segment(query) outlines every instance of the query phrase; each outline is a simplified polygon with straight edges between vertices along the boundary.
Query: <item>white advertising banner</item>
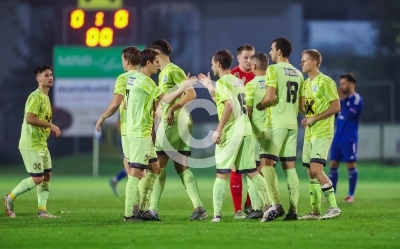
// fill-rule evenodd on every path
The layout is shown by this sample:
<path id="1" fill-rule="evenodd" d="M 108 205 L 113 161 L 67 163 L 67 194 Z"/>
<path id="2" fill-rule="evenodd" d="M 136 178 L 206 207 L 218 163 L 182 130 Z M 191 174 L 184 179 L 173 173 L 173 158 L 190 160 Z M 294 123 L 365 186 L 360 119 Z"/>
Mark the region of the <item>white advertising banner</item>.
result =
<path id="1" fill-rule="evenodd" d="M 383 147 L 383 152 L 384 158 L 387 158 L 396 159 L 400 158 L 400 125 L 385 125 L 383 128 L 383 136 L 384 140 Z"/>
<path id="2" fill-rule="evenodd" d="M 358 140 L 358 145 L 357 158 L 362 160 L 367 159 L 375 159 L 380 158 L 380 150 L 381 152 L 380 144 L 380 136 L 381 138 L 380 130 L 380 126 L 378 125 L 360 125 L 359 128 L 358 133 L 359 131 Z"/>
<path id="3" fill-rule="evenodd" d="M 64 136 L 93 136 L 95 124 L 97 120 L 107 107 L 113 97 L 115 78 L 59 78 L 55 80 L 54 89 L 54 102 L 53 104 L 55 108 L 53 115 L 59 122 L 63 124 L 62 131 Z M 116 123 L 119 116 L 117 112 L 116 114 L 106 120 L 106 123 Z"/>

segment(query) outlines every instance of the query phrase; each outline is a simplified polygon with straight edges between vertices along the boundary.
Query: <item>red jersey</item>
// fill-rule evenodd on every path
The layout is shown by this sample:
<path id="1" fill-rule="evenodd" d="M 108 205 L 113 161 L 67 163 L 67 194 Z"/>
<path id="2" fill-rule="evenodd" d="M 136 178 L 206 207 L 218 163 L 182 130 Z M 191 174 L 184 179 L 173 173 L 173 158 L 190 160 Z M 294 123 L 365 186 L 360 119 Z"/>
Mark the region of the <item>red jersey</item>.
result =
<path id="1" fill-rule="evenodd" d="M 244 77 L 246 78 L 245 83 L 245 85 L 250 81 L 254 79 L 255 76 L 251 71 L 249 72 L 242 71 L 239 67 L 240 66 L 237 66 L 231 70 L 231 74 L 236 75 L 234 74 L 239 73 L 239 77 L 237 78 L 243 79 Z"/>

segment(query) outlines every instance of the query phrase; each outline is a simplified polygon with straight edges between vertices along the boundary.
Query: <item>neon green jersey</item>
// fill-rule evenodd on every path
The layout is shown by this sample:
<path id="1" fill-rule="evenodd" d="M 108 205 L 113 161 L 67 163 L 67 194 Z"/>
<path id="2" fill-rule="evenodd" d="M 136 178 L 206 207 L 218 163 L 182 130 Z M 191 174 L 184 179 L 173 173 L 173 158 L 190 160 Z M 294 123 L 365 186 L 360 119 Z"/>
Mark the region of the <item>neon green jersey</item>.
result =
<path id="1" fill-rule="evenodd" d="M 114 91 L 114 95 L 119 94 L 125 96 L 128 78 L 136 72 L 138 71 L 134 70 L 131 70 L 129 71 L 124 73 L 118 76 L 118 77 L 115 83 Z M 125 135 L 126 133 L 126 123 L 127 119 L 125 110 L 124 106 L 125 106 L 124 100 L 120 106 L 120 119 L 121 135 Z"/>
<path id="2" fill-rule="evenodd" d="M 253 136 L 260 137 L 263 129 L 264 129 L 265 120 L 266 116 L 266 111 L 260 111 L 255 108 L 257 104 L 261 102 L 266 93 L 266 75 L 257 76 L 252 80 L 245 85 L 246 97 L 246 105 L 253 108 L 252 114 L 250 119 L 252 127 L 253 132 Z"/>
<path id="3" fill-rule="evenodd" d="M 166 94 L 170 92 L 171 91 L 176 90 L 177 86 L 186 80 L 186 76 L 184 71 L 179 67 L 173 63 L 169 63 L 166 67 L 162 69 L 159 75 L 159 87 L 162 91 L 162 92 Z M 169 104 L 161 102 L 161 106 L 163 115 L 163 119 L 165 120 L 168 113 L 169 108 L 180 100 L 182 95 L 178 97 L 173 101 Z M 181 111 L 187 112 L 186 108 L 182 107 L 181 109 L 175 111 L 174 113 L 174 117 L 178 117 L 178 113 Z"/>
<path id="4" fill-rule="evenodd" d="M 306 101 L 305 106 L 306 117 L 314 116 L 322 113 L 327 110 L 330 106 L 330 102 L 339 99 L 337 89 L 336 83 L 329 77 L 323 74 L 324 73 L 319 73 L 311 82 L 309 78 L 305 81 L 304 85 L 305 101 Z M 333 138 L 334 134 L 334 115 L 333 115 L 325 119 L 321 120 L 306 128 L 306 133 L 305 138 L 310 140 L 316 138 Z"/>
<path id="5" fill-rule="evenodd" d="M 277 64 L 271 65 L 267 68 L 267 79 L 266 83 L 267 87 L 272 87 L 276 89 L 276 94 L 278 98 L 278 102 L 276 105 L 268 107 L 265 127 L 272 127 L 296 130 L 298 129 L 297 115 L 298 116 L 299 97 L 304 96 L 303 91 L 303 83 L 304 79 L 302 73 L 290 64 L 283 62 Z"/>
<path id="6" fill-rule="evenodd" d="M 233 106 L 233 110 L 232 114 L 230 118 L 223 129 L 222 134 L 222 140 L 227 139 L 234 137 L 248 136 L 252 134 L 251 124 L 247 115 L 247 111 L 245 97 L 245 88 L 242 81 L 238 78 L 231 74 L 227 74 L 222 77 L 216 82 L 216 100 L 218 115 L 218 119 L 220 120 L 225 106 L 224 102 L 231 99 Z"/>
<path id="7" fill-rule="evenodd" d="M 47 139 L 49 136 L 51 129 L 50 127 L 37 127 L 26 123 L 26 119 L 27 113 L 32 113 L 36 115 L 38 119 L 48 122 L 52 122 L 52 109 L 50 101 L 48 95 L 37 89 L 29 95 L 25 106 L 23 124 L 22 123 L 21 136 L 19 142 L 19 149 L 28 150 L 47 151 Z"/>
<path id="8" fill-rule="evenodd" d="M 152 132 L 154 118 L 153 115 L 153 104 L 155 100 L 157 100 L 162 93 L 161 89 L 157 87 L 154 81 L 149 77 L 140 72 L 136 72 L 130 76 L 127 83 L 127 87 L 126 91 L 125 100 L 127 104 L 126 117 L 127 117 L 126 134 L 127 136 L 136 137 L 147 137 L 151 136 Z"/>

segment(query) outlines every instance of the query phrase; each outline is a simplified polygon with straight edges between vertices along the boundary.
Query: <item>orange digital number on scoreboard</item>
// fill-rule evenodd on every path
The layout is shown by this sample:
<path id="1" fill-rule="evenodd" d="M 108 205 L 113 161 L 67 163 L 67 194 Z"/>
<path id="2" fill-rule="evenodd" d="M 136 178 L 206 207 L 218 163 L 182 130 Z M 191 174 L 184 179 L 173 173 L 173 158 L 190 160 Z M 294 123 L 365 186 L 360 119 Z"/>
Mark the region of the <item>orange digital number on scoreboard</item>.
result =
<path id="1" fill-rule="evenodd" d="M 130 35 L 130 13 L 127 9 L 122 9 L 114 11 L 86 11 L 79 9 L 75 9 L 69 13 L 69 25 L 72 30 L 80 31 L 84 31 L 85 40 L 84 41 L 85 45 L 89 47 L 97 47 L 95 46 L 107 47 L 113 45 L 115 34 Z M 74 40 L 72 43 L 77 43 L 76 42 L 73 37 L 68 39 L 68 44 L 70 40 Z M 71 37 L 71 30 L 69 33 Z M 74 36 L 79 34 L 75 33 Z"/>

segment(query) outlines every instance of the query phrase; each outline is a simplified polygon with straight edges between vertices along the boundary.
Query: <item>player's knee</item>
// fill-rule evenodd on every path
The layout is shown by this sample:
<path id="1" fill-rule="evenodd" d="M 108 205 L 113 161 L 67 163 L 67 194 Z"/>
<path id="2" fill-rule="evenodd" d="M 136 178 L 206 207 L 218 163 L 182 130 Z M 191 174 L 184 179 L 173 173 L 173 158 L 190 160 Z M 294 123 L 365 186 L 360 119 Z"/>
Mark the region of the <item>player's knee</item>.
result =
<path id="1" fill-rule="evenodd" d="M 186 170 L 190 168 L 186 166 L 178 163 L 176 162 L 174 162 L 174 166 L 177 173 L 179 174 L 185 171 Z"/>
<path id="2" fill-rule="evenodd" d="M 158 164 L 159 163 L 154 163 L 154 164 L 152 163 L 149 168 L 149 172 L 150 171 L 155 174 L 160 174 L 161 170 Z M 142 177 L 145 177 L 145 173 L 143 170 L 142 175 Z"/>
<path id="3" fill-rule="evenodd" d="M 257 172 L 247 173 L 247 177 L 249 177 L 251 179 L 259 173 L 256 171 Z"/>
<path id="4" fill-rule="evenodd" d="M 50 181 L 52 173 L 51 175 L 51 172 L 46 172 L 44 173 L 44 177 L 43 181 Z"/>
<path id="5" fill-rule="evenodd" d="M 130 175 L 136 178 L 141 179 L 141 178 L 143 174 L 143 170 L 141 169 L 136 168 L 132 168 L 131 173 Z"/>
<path id="6" fill-rule="evenodd" d="M 309 173 L 309 177 L 312 179 L 315 179 L 319 177 L 317 176 L 321 173 L 319 169 L 310 168 L 309 172 L 307 173 Z"/>
<path id="7" fill-rule="evenodd" d="M 33 182 L 37 185 L 41 184 L 43 182 L 44 178 L 44 176 L 41 176 L 37 177 L 32 177 Z"/>
<path id="8" fill-rule="evenodd" d="M 225 179 L 227 179 L 227 175 L 229 174 L 226 173 L 217 173 L 216 178 Z"/>
<path id="9" fill-rule="evenodd" d="M 166 168 L 167 163 L 169 158 L 167 155 L 157 155 L 158 163 L 159 161 L 160 168 Z"/>
<path id="10" fill-rule="evenodd" d="M 339 162 L 337 161 L 331 161 L 330 163 L 330 167 L 333 168 L 338 168 L 339 166 Z"/>
<path id="11" fill-rule="evenodd" d="M 354 162 L 350 163 L 346 163 L 347 170 L 348 169 L 352 169 L 356 168 L 356 163 Z"/>

